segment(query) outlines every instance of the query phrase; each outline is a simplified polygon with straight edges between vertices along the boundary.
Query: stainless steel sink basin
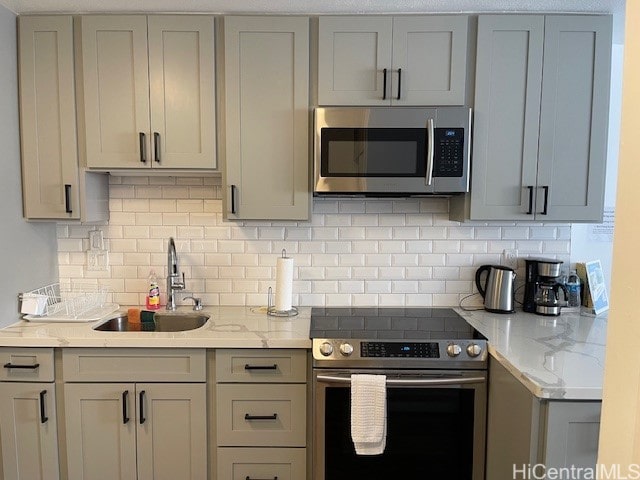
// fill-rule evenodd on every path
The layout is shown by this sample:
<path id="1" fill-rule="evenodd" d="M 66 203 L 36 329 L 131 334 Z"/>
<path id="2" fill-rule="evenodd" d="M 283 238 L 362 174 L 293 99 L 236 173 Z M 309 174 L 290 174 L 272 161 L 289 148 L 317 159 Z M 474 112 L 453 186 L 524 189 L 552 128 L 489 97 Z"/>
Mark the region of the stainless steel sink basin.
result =
<path id="1" fill-rule="evenodd" d="M 153 322 L 129 323 L 127 314 L 123 314 L 114 318 L 110 319 L 94 328 L 94 330 L 102 331 L 119 332 L 175 332 L 193 330 L 203 326 L 210 317 L 204 314 L 188 313 L 163 313 L 159 312 L 154 315 Z"/>

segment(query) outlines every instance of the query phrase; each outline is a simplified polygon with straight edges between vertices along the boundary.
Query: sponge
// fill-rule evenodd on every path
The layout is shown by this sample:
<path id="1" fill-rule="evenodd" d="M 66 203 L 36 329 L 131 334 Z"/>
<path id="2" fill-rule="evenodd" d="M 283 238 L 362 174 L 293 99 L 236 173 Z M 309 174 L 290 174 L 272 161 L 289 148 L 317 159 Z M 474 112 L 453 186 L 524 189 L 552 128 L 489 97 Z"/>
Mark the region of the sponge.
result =
<path id="1" fill-rule="evenodd" d="M 150 323 L 154 322 L 154 318 L 155 312 L 151 311 L 142 310 L 141 312 L 140 310 L 140 318 L 143 324 L 144 323 Z"/>
<path id="2" fill-rule="evenodd" d="M 128 308 L 127 313 L 127 315 L 128 323 L 133 324 L 137 324 L 141 322 L 141 320 L 140 309 L 136 308 Z"/>

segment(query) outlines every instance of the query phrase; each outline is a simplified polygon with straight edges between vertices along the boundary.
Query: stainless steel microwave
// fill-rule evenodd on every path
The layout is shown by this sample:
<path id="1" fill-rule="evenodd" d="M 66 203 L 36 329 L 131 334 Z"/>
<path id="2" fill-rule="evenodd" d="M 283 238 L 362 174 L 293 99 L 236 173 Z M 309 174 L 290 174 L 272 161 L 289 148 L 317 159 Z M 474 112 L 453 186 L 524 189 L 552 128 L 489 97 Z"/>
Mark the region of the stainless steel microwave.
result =
<path id="1" fill-rule="evenodd" d="M 369 108 L 347 107 L 315 108 L 314 117 L 314 196 L 347 196 L 396 197 L 458 194 L 469 191 L 471 122 L 471 109 L 466 107 L 375 107 Z"/>

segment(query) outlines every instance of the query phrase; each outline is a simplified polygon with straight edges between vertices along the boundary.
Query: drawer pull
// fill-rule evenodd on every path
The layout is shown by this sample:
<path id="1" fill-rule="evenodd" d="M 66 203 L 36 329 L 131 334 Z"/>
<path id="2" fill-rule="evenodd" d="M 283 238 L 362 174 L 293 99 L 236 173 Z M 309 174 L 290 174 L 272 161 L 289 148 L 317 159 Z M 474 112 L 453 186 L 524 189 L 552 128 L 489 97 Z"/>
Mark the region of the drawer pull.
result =
<path id="1" fill-rule="evenodd" d="M 42 390 L 39 395 L 40 405 L 40 411 L 41 423 L 43 424 L 47 422 L 48 418 L 46 414 L 45 404 L 46 400 L 45 399 L 45 395 L 47 394 L 47 390 Z"/>
<path id="2" fill-rule="evenodd" d="M 277 364 L 269 365 L 255 365 L 245 364 L 245 370 L 277 370 L 278 366 Z"/>
<path id="3" fill-rule="evenodd" d="M 38 363 L 30 365 L 22 365 L 9 363 L 5 363 L 7 364 L 4 364 L 4 368 L 9 369 L 29 369 L 34 370 L 38 368 L 39 368 L 40 364 Z"/>
<path id="4" fill-rule="evenodd" d="M 272 415 L 251 415 L 247 413 L 244 418 L 248 421 L 255 420 L 277 420 L 277 412 Z"/>
<path id="5" fill-rule="evenodd" d="M 246 475 L 245 480 L 278 480 L 278 476 L 274 476 L 273 478 L 260 478 L 247 476 Z"/>

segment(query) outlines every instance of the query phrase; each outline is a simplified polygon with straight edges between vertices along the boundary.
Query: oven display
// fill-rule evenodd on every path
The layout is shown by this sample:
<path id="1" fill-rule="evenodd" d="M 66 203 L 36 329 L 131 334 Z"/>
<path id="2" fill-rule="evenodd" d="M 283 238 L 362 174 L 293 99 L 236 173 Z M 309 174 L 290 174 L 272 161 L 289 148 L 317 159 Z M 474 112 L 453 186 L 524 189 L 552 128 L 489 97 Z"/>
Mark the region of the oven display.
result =
<path id="1" fill-rule="evenodd" d="M 411 358 L 440 358 L 438 344 L 437 342 L 426 343 L 402 342 L 361 342 L 361 357 L 377 357 L 392 358 L 396 357 Z"/>

